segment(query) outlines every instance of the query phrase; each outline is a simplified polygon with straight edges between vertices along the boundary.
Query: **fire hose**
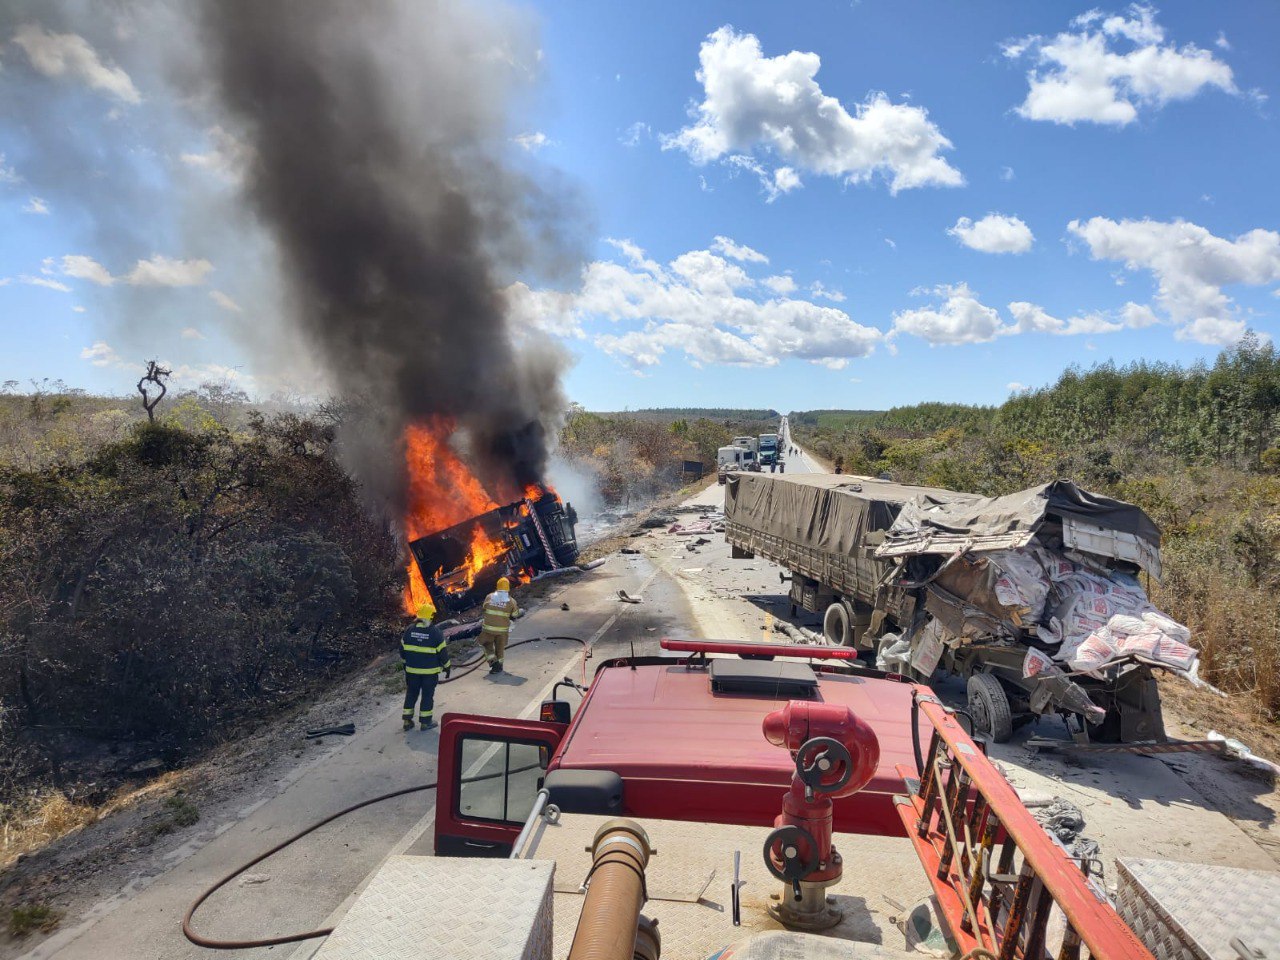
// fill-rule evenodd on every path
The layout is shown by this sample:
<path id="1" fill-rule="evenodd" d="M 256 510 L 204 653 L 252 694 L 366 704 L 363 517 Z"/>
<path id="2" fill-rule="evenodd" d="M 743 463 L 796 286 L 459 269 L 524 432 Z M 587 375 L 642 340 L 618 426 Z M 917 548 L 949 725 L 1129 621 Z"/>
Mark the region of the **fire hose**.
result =
<path id="1" fill-rule="evenodd" d="M 411 794 L 435 789 L 438 784 L 434 781 L 400 789 L 357 802 L 309 825 L 220 878 L 202 892 L 190 905 L 182 921 L 182 932 L 189 941 L 204 948 L 220 950 L 247 949 L 279 945 L 328 936 L 334 931 L 332 927 L 272 937 L 249 940 L 218 940 L 202 936 L 194 931 L 192 924 L 196 912 L 212 895 L 243 873 L 322 827 L 353 812 L 380 802 Z M 587 648 L 587 642 L 578 637 L 566 636 L 550 636 L 524 639 L 510 644 L 508 649 L 531 643 L 547 640 L 571 640 Z M 455 682 L 475 670 L 486 659 L 482 656 L 464 666 L 462 672 L 454 674 L 440 684 Z M 507 771 L 470 778 L 467 782 L 476 782 L 504 775 Z"/>

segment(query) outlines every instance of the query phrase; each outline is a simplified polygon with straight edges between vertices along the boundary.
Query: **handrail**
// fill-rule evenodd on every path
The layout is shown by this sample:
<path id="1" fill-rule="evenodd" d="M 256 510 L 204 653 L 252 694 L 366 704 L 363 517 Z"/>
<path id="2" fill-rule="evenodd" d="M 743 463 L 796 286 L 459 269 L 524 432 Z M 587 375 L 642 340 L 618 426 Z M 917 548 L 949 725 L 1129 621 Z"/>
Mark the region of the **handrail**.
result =
<path id="1" fill-rule="evenodd" d="M 1058 908 L 1068 922 L 1061 957 L 1078 957 L 1081 942 L 1094 960 L 1152 960 L 1151 953 L 1090 884 L 1084 872 L 1032 816 L 1007 780 L 928 687 L 916 686 L 913 696 L 934 730 L 918 785 L 914 780 L 916 771 L 898 767 L 911 794 L 899 800 L 898 810 L 947 915 L 960 920 L 953 931 L 965 951 L 978 947 L 992 951 L 1001 960 L 1041 960 L 1046 954 L 1046 926 L 1052 908 Z"/>
<path id="2" fill-rule="evenodd" d="M 792 644 L 752 641 L 685 640 L 662 637 L 660 643 L 661 649 L 676 652 L 703 653 L 717 653 L 735 655 L 766 655 L 827 660 L 852 661 L 858 659 L 858 651 L 850 647 L 835 646 Z"/>

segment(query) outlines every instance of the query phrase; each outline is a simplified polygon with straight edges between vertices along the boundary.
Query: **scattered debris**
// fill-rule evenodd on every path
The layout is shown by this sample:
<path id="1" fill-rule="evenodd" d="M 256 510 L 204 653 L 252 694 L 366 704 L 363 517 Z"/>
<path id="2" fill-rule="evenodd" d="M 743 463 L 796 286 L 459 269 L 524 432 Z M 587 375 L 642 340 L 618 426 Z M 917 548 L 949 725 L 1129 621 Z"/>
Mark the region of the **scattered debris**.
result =
<path id="1" fill-rule="evenodd" d="M 259 885 L 270 881 L 270 875 L 264 874 L 249 873 L 243 875 L 238 882 L 240 886 Z"/>
<path id="2" fill-rule="evenodd" d="M 628 594 L 625 590 L 619 588 L 618 593 L 619 600 L 626 603 L 635 604 L 639 604 L 643 602 L 643 597 L 639 596 L 633 597 Z"/>
<path id="3" fill-rule="evenodd" d="M 355 731 L 355 727 L 354 723 L 349 722 L 344 724 L 308 729 L 305 733 L 305 737 L 309 739 L 330 735 L 352 736 Z"/>
<path id="4" fill-rule="evenodd" d="M 570 610 L 570 606 L 567 602 L 563 602 L 560 606 L 561 610 L 566 612 Z"/>
<path id="5" fill-rule="evenodd" d="M 1032 814 L 1048 833 L 1059 841 L 1073 858 L 1087 860 L 1096 860 L 1101 852 L 1099 844 L 1095 841 L 1082 835 L 1085 825 L 1085 820 L 1081 811 L 1076 805 L 1060 797 L 1053 797 L 1048 803 L 1031 808 Z"/>
<path id="6" fill-rule="evenodd" d="M 633 548 L 625 547 L 618 551 L 622 554 L 631 555 L 638 555 L 643 551 Z"/>
<path id="7" fill-rule="evenodd" d="M 794 642 L 800 644 L 826 644 L 825 638 L 813 631 L 775 618 L 773 622 L 773 629 L 777 632 L 782 633 Z"/>
<path id="8" fill-rule="evenodd" d="M 1214 730 L 1210 730 L 1206 736 L 1209 741 L 1224 743 L 1227 754 L 1269 774 L 1273 777 L 1280 773 L 1280 766 L 1256 755 L 1242 742 L 1233 738 L 1228 738 Z"/>
<path id="9" fill-rule="evenodd" d="M 647 518 L 641 522 L 640 527 L 647 529 L 657 529 L 666 527 L 677 522 L 677 518 L 673 515 L 661 514 L 656 514 Z"/>

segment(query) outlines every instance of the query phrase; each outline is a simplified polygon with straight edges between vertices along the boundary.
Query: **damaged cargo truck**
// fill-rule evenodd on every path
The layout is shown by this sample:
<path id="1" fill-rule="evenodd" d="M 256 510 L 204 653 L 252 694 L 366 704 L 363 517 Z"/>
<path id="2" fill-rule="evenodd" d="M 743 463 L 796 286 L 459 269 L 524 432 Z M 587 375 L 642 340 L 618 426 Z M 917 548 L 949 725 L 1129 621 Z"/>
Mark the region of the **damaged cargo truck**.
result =
<path id="1" fill-rule="evenodd" d="M 970 713 L 978 727 L 997 742 L 1008 738 L 1015 726 L 1043 715 L 1061 714 L 1076 738 L 1132 743 L 1165 739 L 1153 667 L 1194 674 L 1197 663 L 1187 630 L 1149 604 L 1140 576 L 1160 577 L 1160 533 L 1148 516 L 1136 506 L 1089 493 L 1064 479 L 996 499 L 855 476 L 737 474 L 730 477 L 725 493 L 726 535 L 736 557 L 762 556 L 789 570 L 791 605 L 822 616 L 826 640 L 873 652 L 881 668 L 926 680 L 941 668 L 966 679 Z"/>

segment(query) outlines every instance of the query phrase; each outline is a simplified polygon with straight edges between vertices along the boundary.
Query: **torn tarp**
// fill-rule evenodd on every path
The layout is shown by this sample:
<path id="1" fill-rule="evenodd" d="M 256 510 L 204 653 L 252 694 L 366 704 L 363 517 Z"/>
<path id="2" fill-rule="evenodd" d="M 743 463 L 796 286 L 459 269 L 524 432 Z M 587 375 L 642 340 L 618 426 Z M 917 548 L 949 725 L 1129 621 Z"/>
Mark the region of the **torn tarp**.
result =
<path id="1" fill-rule="evenodd" d="M 1160 533 L 1154 522 L 1137 506 L 1084 491 L 1068 480 L 1059 480 L 1001 497 L 989 498 L 947 493 L 940 497 L 933 491 L 922 491 L 902 508 L 875 554 L 880 558 L 1024 548 L 1050 524 L 1056 524 L 1051 537 L 1066 549 L 1127 559 L 1159 578 Z"/>

